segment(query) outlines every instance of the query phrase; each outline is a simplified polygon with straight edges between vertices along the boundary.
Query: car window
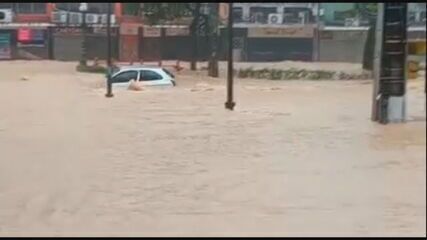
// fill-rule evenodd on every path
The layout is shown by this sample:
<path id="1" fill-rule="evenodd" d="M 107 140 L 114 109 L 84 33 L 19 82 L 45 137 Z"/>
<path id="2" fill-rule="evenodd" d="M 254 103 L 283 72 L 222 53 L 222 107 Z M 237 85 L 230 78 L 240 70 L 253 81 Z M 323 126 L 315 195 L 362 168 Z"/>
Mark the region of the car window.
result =
<path id="1" fill-rule="evenodd" d="M 153 71 L 149 70 L 141 70 L 140 73 L 140 77 L 141 81 L 150 81 L 159 80 L 163 79 L 161 75 Z"/>
<path id="2" fill-rule="evenodd" d="M 126 71 L 121 73 L 120 73 L 113 78 L 113 82 L 118 83 L 122 83 L 129 82 L 131 80 L 136 80 L 138 75 L 137 71 Z"/>

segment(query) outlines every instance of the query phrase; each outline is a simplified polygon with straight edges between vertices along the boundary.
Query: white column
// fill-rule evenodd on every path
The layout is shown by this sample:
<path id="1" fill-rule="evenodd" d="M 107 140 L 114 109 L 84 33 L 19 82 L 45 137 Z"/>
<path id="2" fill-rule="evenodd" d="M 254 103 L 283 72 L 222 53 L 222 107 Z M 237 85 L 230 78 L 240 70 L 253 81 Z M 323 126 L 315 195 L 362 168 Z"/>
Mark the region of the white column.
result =
<path id="1" fill-rule="evenodd" d="M 248 3 L 244 3 L 243 5 L 242 3 L 242 10 L 243 12 L 242 17 L 244 21 L 249 21 L 250 17 L 250 5 Z"/>

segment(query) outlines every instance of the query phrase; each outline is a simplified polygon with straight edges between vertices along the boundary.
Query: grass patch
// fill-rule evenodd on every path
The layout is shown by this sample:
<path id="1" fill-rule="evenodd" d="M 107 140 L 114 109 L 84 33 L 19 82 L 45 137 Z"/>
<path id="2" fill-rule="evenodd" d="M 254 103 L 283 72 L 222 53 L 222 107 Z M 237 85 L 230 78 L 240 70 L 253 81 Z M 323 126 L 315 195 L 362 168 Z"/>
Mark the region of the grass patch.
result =
<path id="1" fill-rule="evenodd" d="M 267 69 L 267 68 L 255 70 L 252 68 L 248 68 L 244 69 L 240 69 L 237 73 L 237 77 L 242 78 L 266 79 L 273 80 L 354 80 L 358 79 L 361 80 L 370 79 L 370 73 L 364 72 L 357 74 L 341 72 L 334 71 L 314 70 L 297 69 L 293 68 L 285 70 L 277 69 Z"/>
<path id="2" fill-rule="evenodd" d="M 102 74 L 107 74 L 107 68 L 102 66 L 88 66 L 80 65 L 81 64 L 77 65 L 76 70 L 79 72 L 91 73 Z"/>

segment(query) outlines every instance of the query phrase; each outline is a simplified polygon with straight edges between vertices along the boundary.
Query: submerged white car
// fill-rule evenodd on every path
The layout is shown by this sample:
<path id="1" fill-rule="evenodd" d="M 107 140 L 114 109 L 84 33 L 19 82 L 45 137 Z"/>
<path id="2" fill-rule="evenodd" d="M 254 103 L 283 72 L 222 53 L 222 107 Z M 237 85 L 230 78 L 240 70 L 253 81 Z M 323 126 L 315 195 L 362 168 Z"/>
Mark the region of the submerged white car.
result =
<path id="1" fill-rule="evenodd" d="M 113 74 L 111 79 L 113 88 L 128 88 L 131 80 L 135 80 L 139 82 L 142 86 L 163 86 L 168 87 L 168 86 L 172 87 L 176 85 L 175 79 L 174 75 L 167 70 L 163 68 L 157 67 L 135 66 L 122 66 L 118 71 Z"/>

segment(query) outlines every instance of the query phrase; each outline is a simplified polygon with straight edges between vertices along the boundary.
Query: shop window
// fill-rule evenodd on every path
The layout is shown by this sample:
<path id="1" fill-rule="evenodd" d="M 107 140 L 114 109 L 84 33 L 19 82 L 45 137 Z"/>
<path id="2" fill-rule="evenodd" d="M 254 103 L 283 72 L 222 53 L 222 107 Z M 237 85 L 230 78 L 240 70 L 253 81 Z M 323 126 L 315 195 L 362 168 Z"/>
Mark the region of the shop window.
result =
<path id="1" fill-rule="evenodd" d="M 87 13 L 101 14 L 105 14 L 108 13 L 108 4 L 106 3 L 88 3 L 88 6 Z M 79 7 L 80 7 L 80 3 L 66 3 L 62 2 L 64 3 L 56 3 L 56 8 L 59 10 L 61 10 L 73 12 L 80 12 Z"/>
<path id="2" fill-rule="evenodd" d="M 251 7 L 250 10 L 250 14 L 251 22 L 256 23 L 267 23 L 269 14 L 276 13 L 277 13 L 277 8 L 275 7 Z"/>
<path id="3" fill-rule="evenodd" d="M 18 34 L 17 38 L 18 42 L 18 47 L 27 47 L 31 46 L 40 47 L 44 47 L 45 43 L 45 30 L 41 29 L 34 29 L 20 28 L 22 29 L 18 29 Z"/>
<path id="4" fill-rule="evenodd" d="M 17 13 L 28 14 L 45 14 L 46 12 L 46 8 L 47 4 L 45 3 L 16 3 L 16 9 Z"/>
<path id="5" fill-rule="evenodd" d="M 10 3 L 0 2 L 0 9 L 12 9 L 13 7 L 13 3 Z"/>
<path id="6" fill-rule="evenodd" d="M 243 11 L 242 7 L 237 7 L 233 8 L 233 21 L 237 23 L 239 23 L 243 21 Z"/>

